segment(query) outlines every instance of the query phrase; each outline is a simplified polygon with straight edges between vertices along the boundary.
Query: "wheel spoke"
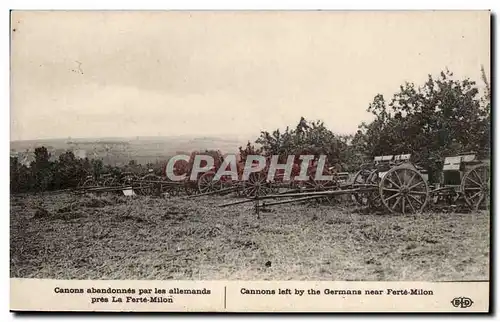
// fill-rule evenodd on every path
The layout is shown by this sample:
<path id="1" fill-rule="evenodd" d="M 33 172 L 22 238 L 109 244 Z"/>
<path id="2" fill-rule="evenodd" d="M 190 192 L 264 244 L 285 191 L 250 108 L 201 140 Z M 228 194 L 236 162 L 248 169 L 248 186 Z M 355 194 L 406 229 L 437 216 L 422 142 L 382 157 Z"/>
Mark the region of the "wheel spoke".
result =
<path id="1" fill-rule="evenodd" d="M 409 187 L 408 189 L 411 190 L 416 187 L 421 185 L 425 182 L 423 181 L 419 181 L 418 183 L 414 184 L 414 185 Z"/>
<path id="2" fill-rule="evenodd" d="M 409 196 L 405 196 L 406 199 L 407 197 L 408 204 L 409 204 L 411 209 L 412 209 L 413 213 L 416 213 L 417 212 L 414 207 L 409 198 L 408 197 Z"/>
<path id="3" fill-rule="evenodd" d="M 482 193 L 482 191 L 478 191 L 478 192 L 471 196 L 470 199 L 473 201 L 474 198 L 478 195 Z"/>
<path id="4" fill-rule="evenodd" d="M 414 177 L 415 179 L 416 173 L 415 171 L 413 174 L 413 175 L 408 182 L 407 185 L 410 185 L 413 181 Z"/>
<path id="5" fill-rule="evenodd" d="M 485 197 L 485 194 L 483 193 L 481 193 L 481 195 L 477 203 L 476 204 L 476 208 L 478 208 Z"/>
<path id="6" fill-rule="evenodd" d="M 397 170 L 395 171 L 394 172 L 394 173 L 396 177 L 398 182 L 399 182 L 399 186 L 403 185 L 402 184 L 402 182 L 400 178 Z"/>
<path id="7" fill-rule="evenodd" d="M 403 196 L 402 199 L 402 213 L 405 214 L 405 204 L 406 196 Z"/>
<path id="8" fill-rule="evenodd" d="M 391 208 L 394 210 L 397 205 L 401 199 L 401 197 L 398 197 L 396 201 Z"/>
<path id="9" fill-rule="evenodd" d="M 399 189 L 395 189 L 387 188 L 383 187 L 383 190 L 386 191 L 395 192 L 399 192 L 400 190 Z"/>
<path id="10" fill-rule="evenodd" d="M 416 201 L 421 205 L 423 205 L 423 202 L 417 198 L 416 199 L 413 195 L 409 194 L 408 196 L 415 200 Z"/>
<path id="11" fill-rule="evenodd" d="M 389 182 L 398 188 L 400 188 L 400 185 L 396 184 L 394 181 L 389 178 L 386 178 Z"/>
<path id="12" fill-rule="evenodd" d="M 246 195 L 250 197 L 253 197 L 255 194 L 255 188 L 250 187 L 250 189 L 249 187 L 246 191 Z"/>
<path id="13" fill-rule="evenodd" d="M 377 207 L 379 206 L 381 202 L 381 199 L 380 195 L 378 195 L 371 199 L 368 199 L 367 202 L 370 202 L 371 205 Z"/>
<path id="14" fill-rule="evenodd" d="M 384 200 L 386 201 L 386 202 L 394 198 L 399 196 L 400 194 L 401 193 L 397 193 L 391 196 Z"/>
<path id="15" fill-rule="evenodd" d="M 482 182 L 482 179 L 477 172 L 475 168 L 471 173 L 475 173 L 474 174 L 479 181 Z"/>
<path id="16" fill-rule="evenodd" d="M 413 194 L 417 195 L 421 195 L 426 196 L 427 194 L 426 192 L 422 191 L 409 191 L 408 194 L 413 195 Z"/>
<path id="17" fill-rule="evenodd" d="M 488 182 L 489 180 L 490 174 L 488 170 L 486 168 L 484 172 L 483 170 L 483 175 L 482 182 Z"/>
<path id="18" fill-rule="evenodd" d="M 467 176 L 466 180 L 472 181 L 474 183 L 478 186 L 481 186 L 481 184 L 472 179 L 470 175 L 468 176 Z"/>

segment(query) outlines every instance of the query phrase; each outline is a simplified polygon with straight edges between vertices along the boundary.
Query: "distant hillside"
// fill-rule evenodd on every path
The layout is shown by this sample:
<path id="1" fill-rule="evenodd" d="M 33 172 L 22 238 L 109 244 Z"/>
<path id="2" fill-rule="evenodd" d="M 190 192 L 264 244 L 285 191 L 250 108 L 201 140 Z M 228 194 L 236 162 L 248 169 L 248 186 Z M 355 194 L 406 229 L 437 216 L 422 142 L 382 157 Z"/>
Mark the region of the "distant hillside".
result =
<path id="1" fill-rule="evenodd" d="M 18 141 L 11 141 L 10 146 L 11 152 L 11 156 L 17 156 L 21 159 L 27 160 L 32 158 L 32 154 L 36 147 L 46 146 L 53 158 L 57 158 L 61 154 L 68 150 L 74 151 L 78 157 L 98 158 L 103 160 L 106 164 L 117 165 L 127 164 L 130 160 L 134 160 L 141 164 L 145 164 L 151 162 L 163 161 L 180 152 L 191 152 L 197 150 L 208 150 L 217 149 L 224 153 L 234 153 L 238 152 L 238 147 L 246 145 L 248 140 L 240 140 L 236 138 L 205 137 L 183 136 L 173 136 L 171 137 L 144 137 L 122 138 L 98 138 L 94 139 L 84 138 L 51 139 Z M 29 154 L 30 158 L 26 158 Z"/>

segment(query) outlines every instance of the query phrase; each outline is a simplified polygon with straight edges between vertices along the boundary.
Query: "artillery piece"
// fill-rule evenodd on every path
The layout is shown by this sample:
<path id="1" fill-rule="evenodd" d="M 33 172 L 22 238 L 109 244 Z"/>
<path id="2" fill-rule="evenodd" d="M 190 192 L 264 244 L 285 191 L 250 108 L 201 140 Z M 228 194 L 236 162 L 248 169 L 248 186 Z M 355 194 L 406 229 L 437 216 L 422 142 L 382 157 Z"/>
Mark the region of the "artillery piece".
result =
<path id="1" fill-rule="evenodd" d="M 471 210 L 475 210 L 489 205 L 490 185 L 490 169 L 489 160 L 480 160 L 475 153 L 466 153 L 444 159 L 443 172 L 438 183 L 429 183 L 429 171 L 410 161 L 411 154 L 376 156 L 371 163 L 363 165 L 362 169 L 357 172 L 351 183 L 341 185 L 336 189 L 299 193 L 290 193 L 261 196 L 257 196 L 251 200 L 256 202 L 255 210 L 258 214 L 259 207 L 263 207 L 327 197 L 331 198 L 340 195 L 351 194 L 360 205 L 376 208 L 386 208 L 390 213 L 410 214 L 421 213 L 432 199 L 435 203 L 440 200 L 452 197 L 454 203 L 462 197 Z M 286 200 L 267 202 L 268 199 L 289 198 Z M 220 205 L 223 207 L 246 202 L 247 201 Z"/>
<path id="2" fill-rule="evenodd" d="M 432 197 L 434 204 L 445 202 L 449 204 L 453 204 L 463 199 L 468 206 L 474 210 L 488 207 L 490 198 L 490 161 L 486 159 L 480 160 L 475 152 L 468 152 L 453 156 L 445 157 L 441 173 L 438 177 L 438 181 L 432 184 Z"/>

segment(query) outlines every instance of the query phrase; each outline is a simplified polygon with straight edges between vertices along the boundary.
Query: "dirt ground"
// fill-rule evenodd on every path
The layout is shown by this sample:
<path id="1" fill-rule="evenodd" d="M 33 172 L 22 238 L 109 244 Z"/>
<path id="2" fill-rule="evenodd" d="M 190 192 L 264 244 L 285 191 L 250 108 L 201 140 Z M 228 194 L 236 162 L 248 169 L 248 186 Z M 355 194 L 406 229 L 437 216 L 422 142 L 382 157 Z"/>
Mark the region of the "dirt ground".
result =
<path id="1" fill-rule="evenodd" d="M 235 199 L 230 197 L 204 197 L 188 200 L 179 197 L 169 199 L 140 196 L 130 197 L 112 195 L 75 197 L 69 194 L 41 196 L 11 196 L 10 277 L 70 279 L 249 280 L 360 280 L 368 281 L 403 280 L 447 281 L 452 280 L 489 280 L 490 223 L 489 212 L 463 213 L 428 213 L 417 215 L 370 214 L 363 210 L 350 207 L 314 206 L 303 204 L 276 206 L 257 219 L 249 203 L 220 209 L 216 206 Z"/>

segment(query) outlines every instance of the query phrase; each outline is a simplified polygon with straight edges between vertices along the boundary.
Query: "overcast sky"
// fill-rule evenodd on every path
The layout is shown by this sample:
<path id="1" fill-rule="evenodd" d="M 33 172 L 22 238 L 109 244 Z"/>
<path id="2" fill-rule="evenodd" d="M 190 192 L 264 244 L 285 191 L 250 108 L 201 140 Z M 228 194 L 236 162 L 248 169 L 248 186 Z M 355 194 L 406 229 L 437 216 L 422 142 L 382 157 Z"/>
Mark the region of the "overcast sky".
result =
<path id="1" fill-rule="evenodd" d="M 360 122 L 372 120 L 366 108 L 376 94 L 382 92 L 388 99 L 405 80 L 422 84 L 429 73 L 436 74 L 447 67 L 459 77 L 468 77 L 480 82 L 480 66 L 484 65 L 489 76 L 490 46 L 490 27 L 489 12 L 380 12 L 135 12 L 13 12 L 12 17 L 12 49 L 11 140 L 44 138 L 145 136 L 166 135 L 218 135 L 222 134 L 257 135 L 261 129 L 269 130 L 297 123 L 300 117 L 323 120 L 332 131 L 339 133 L 355 132 Z"/>

